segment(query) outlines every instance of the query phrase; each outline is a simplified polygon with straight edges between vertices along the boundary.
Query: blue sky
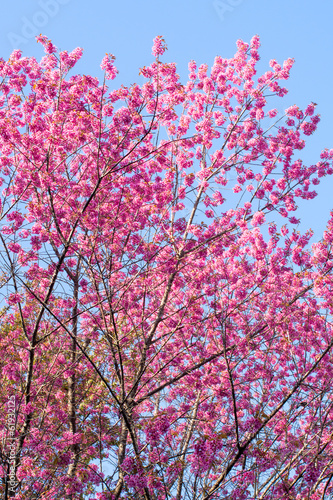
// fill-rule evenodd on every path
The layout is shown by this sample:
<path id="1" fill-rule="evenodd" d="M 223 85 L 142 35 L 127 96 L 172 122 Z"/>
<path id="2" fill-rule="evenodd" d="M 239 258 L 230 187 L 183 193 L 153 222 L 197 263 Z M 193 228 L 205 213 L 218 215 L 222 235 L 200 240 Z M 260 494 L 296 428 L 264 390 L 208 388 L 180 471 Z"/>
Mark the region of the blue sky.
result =
<path id="1" fill-rule="evenodd" d="M 308 164 L 318 161 L 320 152 L 324 147 L 333 148 L 333 137 L 331 123 L 333 112 L 332 84 L 333 74 L 332 56 L 333 50 L 333 32 L 332 27 L 333 5 L 330 1 L 318 2 L 310 0 L 281 0 L 275 3 L 264 0 L 157 0 L 117 1 L 112 0 L 17 0 L 3 3 L 0 21 L 0 57 L 7 58 L 14 48 L 20 48 L 26 56 L 34 55 L 38 60 L 43 55 L 41 46 L 35 42 L 34 35 L 41 33 L 47 35 L 58 47 L 69 51 L 80 45 L 86 53 L 75 71 L 101 77 L 100 62 L 106 52 L 115 53 L 120 73 L 113 84 L 117 85 L 134 83 L 138 78 L 138 68 L 152 61 L 151 49 L 153 37 L 163 34 L 169 49 L 163 59 L 177 63 L 179 72 L 185 81 L 187 73 L 187 62 L 192 59 L 211 65 L 215 56 L 231 57 L 235 51 L 235 41 L 240 38 L 248 42 L 255 33 L 260 36 L 262 45 L 260 66 L 263 72 L 267 69 L 268 61 L 273 58 L 280 62 L 289 57 L 294 57 L 296 61 L 288 85 L 289 95 L 279 103 L 281 112 L 292 103 L 302 107 L 311 101 L 318 103 L 318 110 L 322 120 L 318 131 L 308 142 L 303 158 Z M 318 190 L 319 194 L 315 200 L 301 204 L 299 214 L 303 220 L 300 229 L 313 228 L 318 239 L 333 206 L 333 178 L 325 178 Z"/>

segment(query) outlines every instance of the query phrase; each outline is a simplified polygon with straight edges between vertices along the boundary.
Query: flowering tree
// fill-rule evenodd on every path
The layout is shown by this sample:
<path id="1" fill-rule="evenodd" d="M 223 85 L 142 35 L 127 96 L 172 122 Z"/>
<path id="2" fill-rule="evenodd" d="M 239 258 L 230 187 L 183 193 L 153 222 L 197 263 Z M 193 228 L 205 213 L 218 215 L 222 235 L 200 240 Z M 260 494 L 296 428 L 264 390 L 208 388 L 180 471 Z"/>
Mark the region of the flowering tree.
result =
<path id="1" fill-rule="evenodd" d="M 333 391 L 330 382 L 333 367 L 332 292 L 333 213 L 321 241 L 309 247 L 311 232 L 301 234 L 294 229 L 297 198 L 312 199 L 320 177 L 332 174 L 333 151 L 324 150 L 318 164 L 307 166 L 295 155 L 306 146 L 303 137 L 313 134 L 319 120 L 312 103 L 303 111 L 292 105 L 280 119 L 266 101 L 287 94 L 280 82 L 288 78 L 293 61 L 288 59 L 282 67 L 274 60 L 269 71 L 255 79 L 259 40 L 255 36 L 249 45 L 239 40 L 233 59 L 216 58 L 210 73 L 206 65 L 189 64 L 189 82 L 182 86 L 174 66 L 160 61 L 166 47 L 162 37 L 154 39 L 154 62 L 140 71 L 145 83 L 111 90 L 109 82 L 117 75 L 112 54 L 103 58 L 104 82 L 87 75 L 67 76 L 83 51 L 59 52 L 48 38 L 39 36 L 46 54 L 39 63 L 15 50 L 7 62 L 1 60 L 0 161 L 2 187 L 0 241 L 2 305 L 0 342 L 2 379 L 0 473 L 2 498 L 56 500 L 71 499 L 201 500 L 216 499 L 327 499 L 333 496 Z"/>

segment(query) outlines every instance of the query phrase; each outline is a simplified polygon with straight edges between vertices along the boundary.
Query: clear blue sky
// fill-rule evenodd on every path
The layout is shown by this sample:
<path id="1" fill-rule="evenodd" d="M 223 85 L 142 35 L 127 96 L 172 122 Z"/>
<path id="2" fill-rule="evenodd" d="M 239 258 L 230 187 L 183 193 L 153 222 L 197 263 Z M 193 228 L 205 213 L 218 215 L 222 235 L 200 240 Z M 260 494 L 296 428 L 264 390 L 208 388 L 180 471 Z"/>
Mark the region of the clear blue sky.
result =
<path id="1" fill-rule="evenodd" d="M 273 58 L 281 62 L 290 56 L 296 59 L 291 78 L 287 84 L 290 91 L 287 97 L 280 101 L 280 112 L 293 103 L 304 107 L 310 100 L 317 103 L 322 120 L 318 131 L 308 142 L 308 146 L 303 157 L 309 163 L 317 162 L 321 150 L 325 147 L 333 148 L 333 138 L 331 120 L 333 113 L 332 85 L 333 69 L 332 61 L 333 37 L 332 23 L 333 5 L 330 1 L 317 2 L 310 0 L 281 0 L 277 2 L 262 0 L 174 0 L 122 0 L 13 0 L 3 3 L 0 21 L 0 56 L 6 58 L 14 48 L 20 48 L 26 56 L 34 55 L 38 59 L 43 55 L 41 46 L 35 42 L 33 35 L 41 33 L 48 36 L 61 49 L 71 50 L 78 46 L 83 47 L 85 52 L 83 59 L 77 67 L 76 71 L 101 77 L 100 62 L 106 51 L 115 54 L 120 73 L 114 83 L 130 84 L 137 80 L 139 67 L 150 64 L 152 40 L 156 35 L 163 35 L 169 48 L 164 59 L 177 63 L 179 72 L 185 80 L 187 73 L 187 64 L 190 59 L 211 64 L 215 56 L 231 57 L 235 51 L 235 41 L 240 38 L 248 42 L 254 34 L 259 34 L 262 43 L 261 56 L 261 69 L 266 70 L 269 60 Z M 301 205 L 302 230 L 311 226 L 319 239 L 333 204 L 333 178 L 323 179 L 317 199 Z"/>

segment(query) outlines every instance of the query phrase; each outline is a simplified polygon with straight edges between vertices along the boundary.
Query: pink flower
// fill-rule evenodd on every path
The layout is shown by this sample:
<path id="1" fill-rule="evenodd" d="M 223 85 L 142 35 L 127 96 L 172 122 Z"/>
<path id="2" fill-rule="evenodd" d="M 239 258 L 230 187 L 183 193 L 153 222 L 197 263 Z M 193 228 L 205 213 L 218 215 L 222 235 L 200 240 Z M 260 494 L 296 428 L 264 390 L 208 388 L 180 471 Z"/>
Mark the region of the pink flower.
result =
<path id="1" fill-rule="evenodd" d="M 255 226 L 253 227 L 263 224 L 265 221 L 265 216 L 263 212 L 257 211 L 259 212 L 254 213 L 254 214 L 251 221 L 252 226 Z"/>
<path id="2" fill-rule="evenodd" d="M 164 54 L 165 50 L 167 50 L 167 46 L 163 37 L 161 36 L 157 36 L 153 41 L 153 43 L 152 52 L 155 57 L 157 57 Z"/>
<path id="3" fill-rule="evenodd" d="M 57 52 L 57 47 L 52 44 L 51 40 L 49 40 L 46 36 L 40 35 L 36 37 L 37 42 L 41 43 L 43 45 L 45 53 L 50 54 Z"/>
<path id="4" fill-rule="evenodd" d="M 276 116 L 277 114 L 277 109 L 271 109 L 273 110 L 269 110 L 268 113 L 269 117 L 272 118 Z"/>
<path id="5" fill-rule="evenodd" d="M 294 105 L 291 106 L 285 110 L 286 115 L 291 116 L 296 116 L 296 115 L 299 110 L 298 106 Z"/>
<path id="6" fill-rule="evenodd" d="M 309 116 L 312 116 L 314 112 L 316 104 L 312 103 L 310 103 L 305 110 L 305 114 Z"/>
<path id="7" fill-rule="evenodd" d="M 256 119 L 259 120 L 263 118 L 264 116 L 264 111 L 262 109 L 258 109 L 256 112 Z"/>
<path id="8" fill-rule="evenodd" d="M 257 50 L 260 48 L 260 39 L 258 35 L 254 35 L 251 40 L 250 43 L 250 47 Z"/>
<path id="9" fill-rule="evenodd" d="M 116 57 L 112 54 L 108 54 L 108 52 L 105 57 L 103 59 L 100 66 L 103 71 L 104 69 L 106 79 L 111 80 L 113 80 L 116 76 L 118 72 L 118 71 L 114 64 L 115 58 Z"/>
<path id="10" fill-rule="evenodd" d="M 21 300 L 21 295 L 17 293 L 14 293 L 10 294 L 7 300 L 7 301 L 9 305 L 13 305 L 20 302 Z"/>
<path id="11" fill-rule="evenodd" d="M 8 246 L 9 249 L 14 253 L 19 253 L 20 249 L 21 251 L 21 246 L 17 243 L 10 243 Z"/>

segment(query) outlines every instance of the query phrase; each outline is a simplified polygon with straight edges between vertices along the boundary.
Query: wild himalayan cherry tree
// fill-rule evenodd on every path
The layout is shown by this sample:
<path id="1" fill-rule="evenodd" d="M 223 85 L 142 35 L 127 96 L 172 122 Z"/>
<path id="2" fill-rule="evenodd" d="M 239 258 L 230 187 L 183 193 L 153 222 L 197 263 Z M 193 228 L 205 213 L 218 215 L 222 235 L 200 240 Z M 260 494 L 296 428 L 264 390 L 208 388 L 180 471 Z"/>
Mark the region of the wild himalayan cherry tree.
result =
<path id="1" fill-rule="evenodd" d="M 112 54 L 103 58 L 104 81 L 85 75 L 68 76 L 83 51 L 59 52 L 49 39 L 39 36 L 46 53 L 39 63 L 15 50 L 7 61 L 1 60 L 0 161 L 2 189 L 0 239 L 2 306 L 0 331 L 1 399 L 1 497 L 30 500 L 122 499 L 148 500 L 279 499 L 316 500 L 333 498 L 333 390 L 332 267 L 333 213 L 321 242 L 310 244 L 311 232 L 297 232 L 297 200 L 313 199 L 319 179 L 332 173 L 333 151 L 325 150 L 315 165 L 306 166 L 298 156 L 320 120 L 312 103 L 303 112 L 294 104 L 280 117 L 266 100 L 282 97 L 288 92 L 279 84 L 288 78 L 293 62 L 290 58 L 281 66 L 273 59 L 268 72 L 256 78 L 259 42 L 257 35 L 248 44 L 238 40 L 234 58 L 216 57 L 213 66 L 189 64 L 189 81 L 181 85 L 175 64 L 160 61 L 166 47 L 162 37 L 154 39 L 154 62 L 141 70 L 142 84 L 115 88 L 111 82 L 117 74 Z"/>

